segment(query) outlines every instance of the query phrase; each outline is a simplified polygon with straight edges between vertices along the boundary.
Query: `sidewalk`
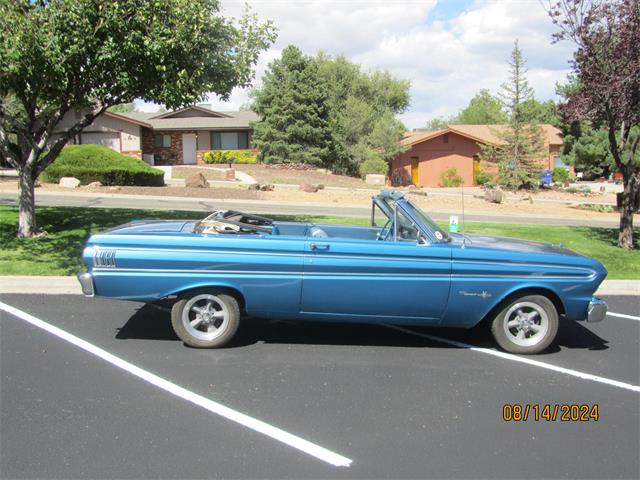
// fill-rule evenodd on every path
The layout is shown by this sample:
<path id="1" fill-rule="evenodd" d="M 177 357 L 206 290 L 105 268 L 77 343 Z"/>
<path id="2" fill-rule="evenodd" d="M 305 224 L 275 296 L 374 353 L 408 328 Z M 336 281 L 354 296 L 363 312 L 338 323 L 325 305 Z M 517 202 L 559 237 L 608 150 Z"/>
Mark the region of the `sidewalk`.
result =
<path id="1" fill-rule="evenodd" d="M 51 294 L 55 295 L 66 294 L 81 294 L 80 286 L 75 276 L 0 276 L 0 294 L 13 294 L 17 293 L 30 294 Z M 640 280 L 605 280 L 595 295 L 611 295 L 640 296 Z"/>

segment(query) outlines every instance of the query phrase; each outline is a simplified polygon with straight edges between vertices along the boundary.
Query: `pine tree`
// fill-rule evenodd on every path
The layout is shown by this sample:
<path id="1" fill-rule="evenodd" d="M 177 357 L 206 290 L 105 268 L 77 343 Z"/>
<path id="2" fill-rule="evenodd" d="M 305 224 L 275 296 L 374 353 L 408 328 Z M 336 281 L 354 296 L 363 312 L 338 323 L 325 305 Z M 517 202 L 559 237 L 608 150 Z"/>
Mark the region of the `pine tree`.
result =
<path id="1" fill-rule="evenodd" d="M 317 63 L 294 46 L 289 45 L 283 52 L 281 58 L 273 61 L 264 77 L 262 87 L 254 92 L 253 110 L 261 116 L 261 120 L 254 124 L 253 142 L 261 151 L 261 161 L 268 163 L 303 163 L 317 165 L 329 165 L 332 155 L 333 143 L 329 122 L 329 109 L 327 101 L 327 86 L 319 77 Z"/>
<path id="2" fill-rule="evenodd" d="M 542 166 L 540 162 L 545 156 L 545 146 L 544 135 L 541 128 L 527 117 L 525 108 L 527 102 L 533 99 L 533 91 L 526 78 L 526 62 L 516 40 L 511 55 L 509 74 L 509 80 L 502 85 L 502 91 L 499 95 L 501 101 L 509 116 L 509 123 L 503 128 L 497 129 L 493 132 L 501 141 L 499 145 L 489 145 L 483 146 L 480 154 L 483 159 L 497 161 L 499 165 L 500 179 L 500 184 L 508 188 L 538 188 Z"/>

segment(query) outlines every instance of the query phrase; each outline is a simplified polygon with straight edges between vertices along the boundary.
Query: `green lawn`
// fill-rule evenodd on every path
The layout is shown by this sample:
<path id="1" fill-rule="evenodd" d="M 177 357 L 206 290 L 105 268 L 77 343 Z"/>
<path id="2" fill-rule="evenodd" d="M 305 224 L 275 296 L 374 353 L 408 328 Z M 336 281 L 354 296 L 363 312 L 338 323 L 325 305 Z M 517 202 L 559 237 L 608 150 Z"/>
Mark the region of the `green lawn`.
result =
<path id="1" fill-rule="evenodd" d="M 205 213 L 160 210 L 156 211 L 144 210 L 50 207 L 38 208 L 37 212 L 39 227 L 47 231 L 47 236 L 35 239 L 15 239 L 17 212 L 16 207 L 0 206 L 0 275 L 68 275 L 81 271 L 83 267 L 80 258 L 83 246 L 89 235 L 134 219 L 160 218 L 165 219 L 200 219 Z M 609 271 L 609 279 L 640 279 L 640 250 L 624 251 L 616 247 L 617 229 L 533 225 L 493 224 L 466 222 L 466 232 L 512 237 L 563 244 L 568 248 L 601 261 Z M 368 218 L 354 218 L 310 216 L 276 216 L 280 220 L 326 223 L 346 223 L 368 225 Z M 640 242 L 640 228 L 636 232 L 636 237 Z"/>

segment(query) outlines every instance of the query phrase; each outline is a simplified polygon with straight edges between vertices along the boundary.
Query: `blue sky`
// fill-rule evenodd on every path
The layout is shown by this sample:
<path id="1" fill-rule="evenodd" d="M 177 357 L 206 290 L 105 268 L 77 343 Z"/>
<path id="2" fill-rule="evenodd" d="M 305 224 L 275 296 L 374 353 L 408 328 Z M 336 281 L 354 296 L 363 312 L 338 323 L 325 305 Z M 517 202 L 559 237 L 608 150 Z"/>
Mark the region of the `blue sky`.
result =
<path id="1" fill-rule="evenodd" d="M 431 118 L 452 115 L 465 106 L 475 93 L 484 87 L 496 94 L 507 75 L 509 54 L 517 38 L 529 66 L 528 78 L 540 101 L 555 97 L 555 83 L 565 81 L 572 52 L 570 44 L 551 44 L 551 38 L 554 28 L 539 0 L 248 0 L 249 5 L 261 19 L 272 19 L 279 30 L 278 41 L 260 57 L 255 81 L 258 85 L 269 62 L 279 57 L 283 48 L 293 43 L 310 55 L 322 51 L 332 54 L 343 54 L 366 69 L 386 69 L 397 77 L 411 81 L 411 107 L 399 117 L 409 129 L 422 126 Z M 248 92 L 243 89 L 235 89 L 229 102 L 221 102 L 212 94 L 209 101 L 218 110 L 235 110 L 248 101 Z M 245 0 L 221 0 L 224 15 L 237 16 L 242 13 Z"/>

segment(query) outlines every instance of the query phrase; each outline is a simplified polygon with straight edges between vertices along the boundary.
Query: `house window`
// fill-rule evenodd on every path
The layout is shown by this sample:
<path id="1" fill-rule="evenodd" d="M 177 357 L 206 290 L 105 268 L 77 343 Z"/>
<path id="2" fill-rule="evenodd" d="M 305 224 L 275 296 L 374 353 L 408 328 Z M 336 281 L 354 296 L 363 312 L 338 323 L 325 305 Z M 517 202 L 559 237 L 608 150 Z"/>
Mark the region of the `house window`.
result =
<path id="1" fill-rule="evenodd" d="M 248 132 L 244 131 L 239 132 L 211 132 L 211 145 L 213 150 L 231 150 L 248 149 Z"/>
<path id="2" fill-rule="evenodd" d="M 171 147 L 171 135 L 166 135 L 159 134 L 155 135 L 155 147 L 160 148 L 165 147 L 163 148 L 167 148 Z"/>
<path id="3" fill-rule="evenodd" d="M 561 157 L 559 156 L 555 156 L 554 159 L 553 164 L 553 168 L 563 168 L 569 170 L 569 166 L 565 163 L 563 161 Z"/>
<path id="4" fill-rule="evenodd" d="M 449 134 L 444 134 L 443 139 L 443 143 L 448 144 L 449 142 Z"/>

